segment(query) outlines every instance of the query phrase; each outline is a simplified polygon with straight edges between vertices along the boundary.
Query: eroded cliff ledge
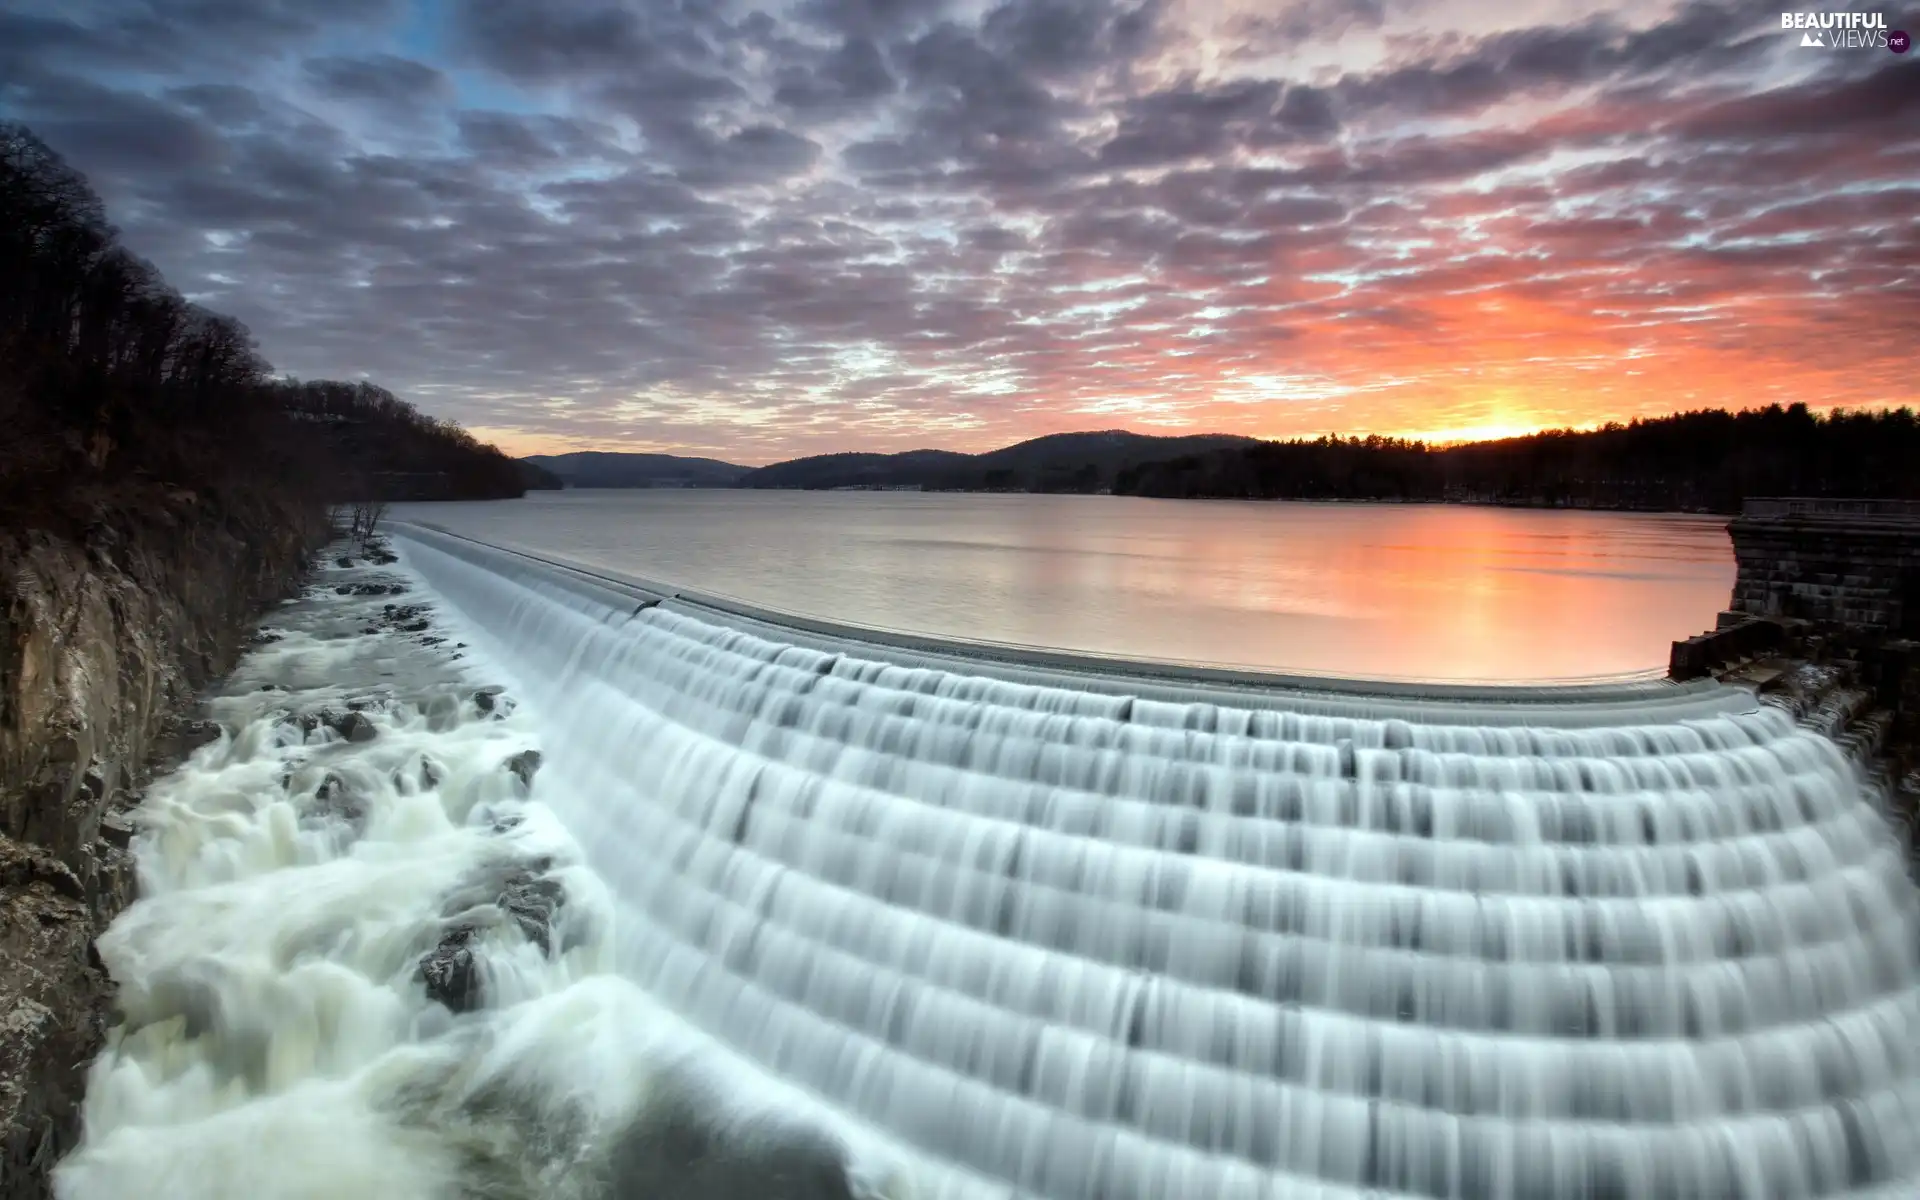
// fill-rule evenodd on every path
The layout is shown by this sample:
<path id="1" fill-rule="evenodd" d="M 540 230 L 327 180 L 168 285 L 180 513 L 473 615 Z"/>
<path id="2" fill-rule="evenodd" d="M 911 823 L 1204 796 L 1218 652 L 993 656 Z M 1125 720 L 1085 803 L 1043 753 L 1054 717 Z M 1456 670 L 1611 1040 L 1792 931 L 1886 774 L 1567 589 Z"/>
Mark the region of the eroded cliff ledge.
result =
<path id="1" fill-rule="evenodd" d="M 296 589 L 312 550 L 326 534 L 325 514 L 312 505 L 254 497 L 233 505 L 179 488 L 129 490 L 65 527 L 0 530 L 0 1200 L 35 1200 L 48 1194 L 47 1172 L 76 1139 L 85 1072 L 104 1035 L 112 986 L 92 949 L 93 936 L 133 898 L 134 874 L 124 815 L 151 774 L 188 750 L 195 731 L 182 719 L 197 689 L 229 670 L 261 609 Z"/>

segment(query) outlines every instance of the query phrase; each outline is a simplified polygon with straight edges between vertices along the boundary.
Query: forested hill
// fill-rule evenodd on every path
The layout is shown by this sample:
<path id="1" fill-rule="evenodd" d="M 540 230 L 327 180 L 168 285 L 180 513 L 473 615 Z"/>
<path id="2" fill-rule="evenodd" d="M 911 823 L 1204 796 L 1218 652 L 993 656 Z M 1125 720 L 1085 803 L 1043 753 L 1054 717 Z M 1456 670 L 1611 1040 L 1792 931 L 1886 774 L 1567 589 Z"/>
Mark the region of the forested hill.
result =
<path id="1" fill-rule="evenodd" d="M 1738 412 L 1700 411 L 1583 431 L 1553 431 L 1520 438 L 1445 447 L 1387 438 L 1267 442 L 1136 465 L 1118 473 L 1116 493 L 1179 498 L 1356 499 L 1471 502 L 1631 509 L 1734 512 L 1748 495 L 1920 497 L 1920 420 L 1910 408 L 1814 414 L 1803 404 Z"/>
<path id="2" fill-rule="evenodd" d="M 21 125 L 0 121 L 0 439 L 0 513 L 19 527 L 91 524 L 108 510 L 137 511 L 147 495 L 225 494 L 233 503 L 317 503 L 365 494 L 454 498 L 521 495 L 520 473 L 511 461 L 453 426 L 427 418 L 388 393 L 363 385 L 276 382 L 242 323 L 187 302 L 153 267 L 124 248 L 88 182 Z"/>
<path id="3" fill-rule="evenodd" d="M 285 410 L 331 457 L 339 498 L 363 496 L 392 500 L 519 497 L 529 485 L 521 465 L 491 445 L 482 443 L 454 423 L 429 417 L 376 384 L 321 381 L 300 383 L 288 381 L 275 386 Z"/>
<path id="4" fill-rule="evenodd" d="M 1118 475 L 1130 465 L 1182 455 L 1257 444 L 1252 439 L 1228 435 L 1156 436 L 1120 431 L 1052 434 L 978 455 L 926 449 L 895 454 L 835 454 L 791 460 L 750 471 L 738 481 L 741 487 L 826 489 L 856 487 L 892 487 L 934 490 L 991 490 L 1049 492 L 1091 492 L 1111 488 Z"/>
<path id="5" fill-rule="evenodd" d="M 521 461 L 556 478 L 557 482 L 573 488 L 729 487 L 750 469 L 708 458 L 649 453 L 589 452 L 529 456 Z"/>

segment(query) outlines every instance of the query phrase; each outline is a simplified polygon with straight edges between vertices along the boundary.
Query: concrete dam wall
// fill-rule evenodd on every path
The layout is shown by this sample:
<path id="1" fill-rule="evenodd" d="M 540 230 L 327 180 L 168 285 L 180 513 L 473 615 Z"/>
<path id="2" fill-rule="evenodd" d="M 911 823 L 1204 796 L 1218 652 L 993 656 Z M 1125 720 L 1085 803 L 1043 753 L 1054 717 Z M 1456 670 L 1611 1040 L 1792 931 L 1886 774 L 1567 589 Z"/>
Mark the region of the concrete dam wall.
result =
<path id="1" fill-rule="evenodd" d="M 873 1193 L 904 1196 L 1185 1197 L 1911 1196 L 1920 1185 L 1920 901 L 1878 785 L 1832 741 L 1746 688 L 1705 681 L 1581 689 L 1404 689 L 1225 676 L 836 629 L 403 526 L 395 543 L 460 635 L 526 698 L 546 756 L 534 793 L 567 826 L 612 899 L 612 969 L 650 995 L 689 1047 L 838 1140 Z"/>

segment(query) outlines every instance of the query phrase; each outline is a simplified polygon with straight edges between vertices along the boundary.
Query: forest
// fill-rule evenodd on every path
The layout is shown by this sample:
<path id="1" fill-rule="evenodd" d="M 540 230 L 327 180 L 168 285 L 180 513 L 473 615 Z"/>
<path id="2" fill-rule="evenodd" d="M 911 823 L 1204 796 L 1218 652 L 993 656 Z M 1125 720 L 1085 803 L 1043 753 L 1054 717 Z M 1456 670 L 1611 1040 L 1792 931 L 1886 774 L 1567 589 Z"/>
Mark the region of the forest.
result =
<path id="1" fill-rule="evenodd" d="M 239 499 L 249 494 L 297 495 L 317 504 L 361 498 L 492 497 L 520 495 L 522 478 L 512 459 L 370 384 L 304 383 L 275 379 L 244 324 L 186 301 L 151 265 L 126 249 L 87 180 L 20 124 L 0 122 L 0 429 L 0 512 L 25 527 L 95 522 L 102 504 L 154 488 Z"/>
<path id="2" fill-rule="evenodd" d="M 1115 493 L 1180 498 L 1319 499 L 1455 502 L 1635 510 L 1737 512 L 1745 497 L 1762 496 L 1920 498 L 1920 420 L 1912 409 L 1813 412 L 1803 403 L 1735 412 L 1704 410 L 1586 430 L 1555 430 L 1524 437 L 1451 446 L 1377 437 L 1266 442 L 1131 466 L 1118 474 Z"/>

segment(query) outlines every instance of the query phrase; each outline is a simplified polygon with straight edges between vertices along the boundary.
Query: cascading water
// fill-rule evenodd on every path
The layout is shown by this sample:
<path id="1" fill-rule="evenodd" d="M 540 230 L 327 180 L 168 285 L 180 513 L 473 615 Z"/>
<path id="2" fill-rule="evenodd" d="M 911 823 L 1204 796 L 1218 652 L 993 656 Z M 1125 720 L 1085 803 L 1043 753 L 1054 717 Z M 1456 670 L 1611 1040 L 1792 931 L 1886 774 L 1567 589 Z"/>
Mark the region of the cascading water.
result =
<path id="1" fill-rule="evenodd" d="M 1445 1197 L 1911 1195 L 1920 1178 L 1916 888 L 1869 789 L 1837 748 L 1730 688 L 1648 696 L 1638 712 L 1529 709 L 1526 721 L 1488 706 L 1317 700 L 1313 712 L 1137 698 L 885 663 L 789 643 L 529 566 L 511 556 L 420 531 L 405 541 L 407 558 L 527 689 L 557 774 L 546 796 L 616 897 L 614 954 L 621 973 L 740 1058 L 810 1093 L 933 1186 L 985 1184 L 1052 1197 L 1423 1195 Z"/>
<path id="2" fill-rule="evenodd" d="M 1920 1190 L 1919 895 L 1869 786 L 1834 746 L 1733 688 L 1654 689 L 1601 702 L 1391 700 L 1171 686 L 861 648 L 567 571 L 422 529 L 401 529 L 403 559 L 524 705 L 506 722 L 450 722 L 538 742 L 546 758 L 532 795 L 474 802 L 453 785 L 387 793 L 350 859 L 264 834 L 202 795 L 189 821 L 161 813 L 142 860 L 170 866 L 105 946 L 117 978 L 136 977 L 130 1035 L 96 1067 L 86 1146 L 64 1170 L 65 1196 L 100 1197 L 179 1123 L 203 1137 L 297 1139 L 326 1113 L 375 1174 L 423 1181 L 376 1195 L 846 1195 L 845 1186 L 799 1170 L 702 1190 L 658 1171 L 661 1080 L 693 1080 L 709 1110 L 783 1112 L 840 1142 L 860 1187 L 899 1197 L 1908 1197 Z M 542 952 L 508 926 L 486 947 L 486 1005 L 456 1018 L 427 1000 L 412 965 L 446 926 L 439 905 L 506 836 L 528 838 L 564 878 L 572 933 Z M 144 998 L 175 976 L 215 997 L 200 1031 Z M 256 874 L 308 898 L 255 912 Z M 186 1096 L 177 1123 L 151 1111 Z"/>

